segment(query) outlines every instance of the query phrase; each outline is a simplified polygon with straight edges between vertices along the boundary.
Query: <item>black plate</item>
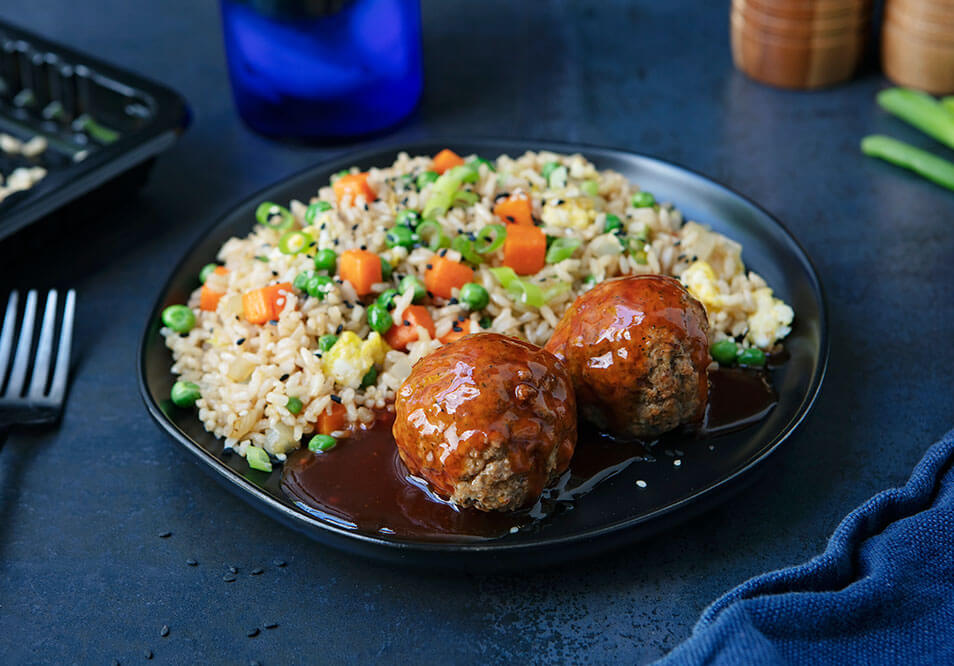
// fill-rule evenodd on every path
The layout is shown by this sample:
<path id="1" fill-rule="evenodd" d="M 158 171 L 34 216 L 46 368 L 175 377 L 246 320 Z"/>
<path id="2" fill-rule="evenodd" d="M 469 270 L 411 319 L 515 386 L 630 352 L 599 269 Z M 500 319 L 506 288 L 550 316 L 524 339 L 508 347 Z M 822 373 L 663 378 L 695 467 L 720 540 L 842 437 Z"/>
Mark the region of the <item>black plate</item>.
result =
<path id="1" fill-rule="evenodd" d="M 49 148 L 35 159 L 0 152 L 0 173 L 7 175 L 20 166 L 43 166 L 48 174 L 30 189 L 12 194 L 0 202 L 0 239 L 107 183 L 121 174 L 147 162 L 172 145 L 187 124 L 189 116 L 184 100 L 169 88 L 4 22 L 0 21 L 0 131 L 22 140 L 38 136 L 46 138 Z"/>
<path id="2" fill-rule="evenodd" d="M 150 413 L 165 430 L 231 490 L 256 507 L 322 543 L 383 560 L 470 570 L 487 570 L 539 565 L 576 558 L 637 539 L 680 521 L 724 499 L 755 471 L 800 423 L 811 406 L 823 379 L 828 355 L 825 308 L 821 286 L 809 259 L 791 235 L 769 214 L 737 194 L 697 174 L 653 158 L 603 148 L 503 140 L 446 140 L 387 146 L 348 156 L 307 170 L 244 201 L 216 223 L 178 265 L 158 298 L 141 343 L 139 373 L 141 391 Z M 745 265 L 762 274 L 778 295 L 795 308 L 797 324 L 785 343 L 791 359 L 772 374 L 780 402 L 764 421 L 738 432 L 687 446 L 675 467 L 673 458 L 660 451 L 655 462 L 636 462 L 580 499 L 575 507 L 532 530 L 478 543 L 439 543 L 410 540 L 349 530 L 300 510 L 280 491 L 280 465 L 270 474 L 249 470 L 243 458 L 223 452 L 222 443 L 204 430 L 193 411 L 175 408 L 167 398 L 175 377 L 170 373 L 171 355 L 158 332 L 160 311 L 167 305 L 184 302 L 197 286 L 197 274 L 229 237 L 246 235 L 254 223 L 254 209 L 260 201 L 306 200 L 336 172 L 353 165 L 364 168 L 391 164 L 399 150 L 430 156 L 446 146 L 463 155 L 475 153 L 490 157 L 503 153 L 516 155 L 531 149 L 582 153 L 602 169 L 614 169 L 664 201 L 671 201 L 690 219 L 704 223 L 742 243 Z M 646 481 L 643 489 L 635 481 Z"/>

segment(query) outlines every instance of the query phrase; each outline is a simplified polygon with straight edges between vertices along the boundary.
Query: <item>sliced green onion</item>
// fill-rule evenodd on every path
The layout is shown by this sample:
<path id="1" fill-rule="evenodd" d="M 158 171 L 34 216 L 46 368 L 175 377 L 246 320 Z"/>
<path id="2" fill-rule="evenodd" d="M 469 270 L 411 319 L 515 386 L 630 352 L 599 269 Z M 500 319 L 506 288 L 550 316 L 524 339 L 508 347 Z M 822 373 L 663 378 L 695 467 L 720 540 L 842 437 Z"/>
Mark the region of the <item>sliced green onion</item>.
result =
<path id="1" fill-rule="evenodd" d="M 294 223 L 294 217 L 288 209 L 272 202 L 263 202 L 257 207 L 255 215 L 258 222 L 266 226 L 276 230 L 285 230 L 291 227 Z M 276 216 L 280 219 L 273 221 Z"/>
<path id="2" fill-rule="evenodd" d="M 393 272 L 393 268 L 391 264 L 387 259 L 380 255 L 379 257 L 381 264 L 382 280 L 387 281 L 391 279 Z"/>
<path id="3" fill-rule="evenodd" d="M 554 162 L 549 162 L 544 165 L 541 170 L 541 174 L 545 180 L 549 181 L 549 178 L 553 171 L 561 166 L 558 162 L 552 161 Z"/>
<path id="4" fill-rule="evenodd" d="M 604 233 L 613 233 L 622 230 L 623 226 L 619 217 L 614 214 L 607 214 L 605 220 L 604 229 Z"/>
<path id="5" fill-rule="evenodd" d="M 558 263 L 569 258 L 580 245 L 581 239 L 560 237 L 553 240 L 546 254 L 546 263 Z"/>
<path id="6" fill-rule="evenodd" d="M 531 282 L 520 279 L 512 268 L 506 267 L 490 268 L 491 272 L 501 284 L 518 302 L 536 307 L 541 307 L 545 302 L 543 290 L 537 285 Z"/>
<path id="7" fill-rule="evenodd" d="M 372 366 L 363 377 L 361 381 L 360 388 L 366 388 L 372 385 L 376 382 L 378 374 L 376 367 Z"/>
<path id="8" fill-rule="evenodd" d="M 598 281 L 594 275 L 591 274 L 586 276 L 584 280 L 584 284 L 587 288 L 591 288 L 591 287 L 596 285 Z"/>
<path id="9" fill-rule="evenodd" d="M 209 263 L 204 266 L 201 270 L 199 274 L 199 278 L 200 282 L 204 284 L 208 278 L 219 266 L 218 264 L 214 263 Z"/>
<path id="10" fill-rule="evenodd" d="M 318 344 L 319 348 L 322 352 L 326 352 L 330 350 L 334 345 L 337 341 L 338 337 L 333 334 L 327 334 L 321 336 L 318 340 Z"/>
<path id="11" fill-rule="evenodd" d="M 299 398 L 291 396 L 293 397 L 288 397 L 286 404 L 286 409 L 291 413 L 295 415 L 299 414 L 304 406 L 302 402 Z"/>
<path id="12" fill-rule="evenodd" d="M 903 88 L 891 88 L 880 92 L 877 96 L 877 102 L 882 108 L 907 122 L 926 134 L 949 147 L 954 148 L 954 120 L 948 110 L 931 95 L 919 91 Z"/>
<path id="13" fill-rule="evenodd" d="M 451 249 L 460 253 L 463 259 L 476 265 L 483 262 L 483 257 L 474 251 L 474 243 L 466 236 L 462 234 L 455 237 L 451 244 Z"/>
<path id="14" fill-rule="evenodd" d="M 432 183 L 438 180 L 439 174 L 433 171 L 424 171 L 417 177 L 416 184 L 418 189 L 421 190 L 427 185 Z"/>
<path id="15" fill-rule="evenodd" d="M 476 182 L 480 174 L 472 166 L 462 165 L 447 170 L 435 181 L 429 198 L 422 212 L 422 217 L 429 218 L 444 214 L 454 203 L 458 196 L 462 184 L 466 182 Z"/>
<path id="16" fill-rule="evenodd" d="M 901 167 L 911 170 L 929 180 L 954 191 L 954 163 L 908 144 L 883 135 L 872 135 L 864 138 L 861 143 L 862 152 L 866 155 L 879 158 Z"/>
<path id="17" fill-rule="evenodd" d="M 456 195 L 454 203 L 457 204 L 473 205 L 479 198 L 477 194 L 473 192 L 463 190 L 459 190 Z"/>
<path id="18" fill-rule="evenodd" d="M 556 189 L 558 189 L 566 187 L 569 173 L 567 167 L 560 165 L 551 171 L 547 179 L 549 187 Z"/>
<path id="19" fill-rule="evenodd" d="M 476 157 L 467 164 L 478 170 L 480 165 L 486 165 L 488 169 L 492 172 L 496 172 L 496 169 L 493 163 L 486 159 L 481 157 Z"/>
<path id="20" fill-rule="evenodd" d="M 496 250 L 502 246 L 506 237 L 506 227 L 501 224 L 492 224 L 485 227 L 478 232 L 474 242 L 474 251 L 479 254 L 487 254 Z"/>
<path id="21" fill-rule="evenodd" d="M 332 205 L 324 201 L 319 201 L 308 206 L 304 215 L 304 219 L 310 224 L 314 223 L 316 218 L 320 213 L 332 210 Z"/>
<path id="22" fill-rule="evenodd" d="M 337 441 L 335 438 L 329 435 L 319 434 L 311 438 L 308 445 L 309 450 L 313 452 L 326 452 L 331 450 L 336 447 Z"/>
<path id="23" fill-rule="evenodd" d="M 599 185 L 597 181 L 593 180 L 588 180 L 581 183 L 580 188 L 581 191 L 588 196 L 593 197 L 597 197 L 599 194 Z"/>
<path id="24" fill-rule="evenodd" d="M 268 472 L 272 472 L 272 464 L 267 453 L 264 449 L 258 446 L 250 445 L 246 449 L 245 454 L 246 460 L 250 468 L 261 471 Z"/>
<path id="25" fill-rule="evenodd" d="M 310 246 L 314 241 L 310 235 L 302 231 L 287 231 L 280 239 L 278 245 L 279 249 L 283 254 L 290 255 L 298 254 Z"/>
<path id="26" fill-rule="evenodd" d="M 450 246 L 450 239 L 444 234 L 442 226 L 435 220 L 427 219 L 422 222 L 418 225 L 417 234 L 421 242 L 427 245 L 433 251 Z"/>
<path id="27" fill-rule="evenodd" d="M 643 250 L 639 250 L 631 254 L 631 255 L 635 262 L 640 265 L 648 265 L 648 258 L 647 253 Z"/>

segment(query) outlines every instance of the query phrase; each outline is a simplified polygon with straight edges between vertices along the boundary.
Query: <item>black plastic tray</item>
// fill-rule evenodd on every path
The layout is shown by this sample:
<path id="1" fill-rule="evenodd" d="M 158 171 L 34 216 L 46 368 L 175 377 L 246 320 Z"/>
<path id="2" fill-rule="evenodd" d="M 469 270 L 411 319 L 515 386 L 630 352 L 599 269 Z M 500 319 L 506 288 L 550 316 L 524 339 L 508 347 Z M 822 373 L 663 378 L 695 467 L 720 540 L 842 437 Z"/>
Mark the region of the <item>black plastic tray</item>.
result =
<path id="1" fill-rule="evenodd" d="M 39 166 L 47 170 L 46 176 L 31 188 L 8 195 L 0 203 L 0 239 L 7 236 L 154 157 L 171 145 L 188 124 L 189 114 L 184 99 L 169 88 L 0 21 L 0 132 L 23 141 L 41 135 L 49 145 L 42 154 L 32 157 L 0 150 L 0 173 L 6 179 L 16 167 Z"/>

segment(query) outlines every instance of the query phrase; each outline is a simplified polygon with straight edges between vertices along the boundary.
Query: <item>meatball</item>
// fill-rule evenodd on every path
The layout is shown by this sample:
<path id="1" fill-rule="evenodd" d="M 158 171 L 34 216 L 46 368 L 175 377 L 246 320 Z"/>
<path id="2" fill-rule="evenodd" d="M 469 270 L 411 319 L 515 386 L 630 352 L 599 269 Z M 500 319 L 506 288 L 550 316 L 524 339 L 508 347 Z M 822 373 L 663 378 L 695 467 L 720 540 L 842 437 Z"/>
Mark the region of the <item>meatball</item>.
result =
<path id="1" fill-rule="evenodd" d="M 546 485 L 566 471 L 577 441 L 576 401 L 565 364 L 550 353 L 527 342 L 493 333 L 478 333 L 443 346 L 418 362 L 396 394 L 393 433 L 401 457 L 410 472 L 425 479 L 438 494 L 461 506 L 471 506 L 487 511 L 517 509 L 536 502 Z"/>
<path id="2" fill-rule="evenodd" d="M 567 363 L 582 415 L 601 429 L 619 437 L 644 439 L 653 437 L 683 424 L 701 421 L 704 415 L 708 391 L 708 320 L 703 306 L 675 279 L 659 275 L 640 275 L 609 280 L 599 284 L 578 298 L 562 317 L 545 348 Z"/>

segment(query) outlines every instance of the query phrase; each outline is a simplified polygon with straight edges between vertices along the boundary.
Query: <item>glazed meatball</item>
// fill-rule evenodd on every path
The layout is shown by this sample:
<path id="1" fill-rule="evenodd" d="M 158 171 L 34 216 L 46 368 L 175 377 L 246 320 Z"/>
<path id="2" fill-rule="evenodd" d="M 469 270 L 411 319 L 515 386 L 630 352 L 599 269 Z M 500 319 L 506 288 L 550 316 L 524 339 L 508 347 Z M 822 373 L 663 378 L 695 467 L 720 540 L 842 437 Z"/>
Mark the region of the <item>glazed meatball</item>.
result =
<path id="1" fill-rule="evenodd" d="M 567 364 L 582 415 L 601 429 L 619 437 L 645 439 L 653 437 L 683 424 L 701 421 L 704 415 L 708 391 L 707 367 L 710 363 L 707 338 L 708 322 L 703 306 L 675 279 L 657 274 L 625 277 L 602 282 L 578 298 L 563 316 L 546 348 Z"/>
<path id="2" fill-rule="evenodd" d="M 464 337 L 437 350 L 416 363 L 396 395 L 393 433 L 401 457 L 410 472 L 425 479 L 438 494 L 461 506 L 471 506 L 484 510 L 514 510 L 534 503 L 548 484 L 566 470 L 576 445 L 577 429 L 575 396 L 565 364 L 550 353 L 525 341 L 491 333 L 481 333 Z"/>

